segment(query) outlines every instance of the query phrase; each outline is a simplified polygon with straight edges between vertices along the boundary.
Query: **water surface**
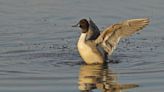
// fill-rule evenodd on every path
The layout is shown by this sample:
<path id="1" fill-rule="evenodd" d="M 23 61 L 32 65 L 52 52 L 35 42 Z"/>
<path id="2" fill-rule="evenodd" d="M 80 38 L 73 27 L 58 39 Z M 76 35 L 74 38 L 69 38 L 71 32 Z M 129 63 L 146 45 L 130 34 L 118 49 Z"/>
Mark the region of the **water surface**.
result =
<path id="1" fill-rule="evenodd" d="M 100 29 L 117 22 L 131 18 L 149 17 L 151 21 L 151 24 L 139 33 L 127 39 L 121 41 L 117 49 L 112 56 L 114 60 L 121 61 L 117 64 L 110 64 L 105 68 L 99 67 L 96 72 L 98 80 L 102 80 L 103 75 L 102 72 L 105 71 L 108 76 L 116 76 L 117 80 L 111 80 L 116 84 L 129 84 L 138 85 L 135 87 L 121 91 L 136 92 L 163 92 L 164 88 L 164 34 L 163 30 L 164 12 L 163 14 L 164 6 L 164 0 L 101 0 L 0 0 L 0 91 L 3 92 L 72 92 L 78 92 L 81 90 L 79 86 L 81 76 L 81 69 L 88 66 L 81 64 L 82 61 L 77 51 L 76 42 L 80 34 L 79 29 L 72 28 L 71 25 L 75 24 L 82 18 L 86 18 L 91 17 L 96 23 Z M 100 87 L 96 89 L 94 84 L 94 91 L 101 92 Z M 99 84 L 108 83 L 108 80 L 103 80 Z M 90 67 L 91 69 L 96 67 Z"/>

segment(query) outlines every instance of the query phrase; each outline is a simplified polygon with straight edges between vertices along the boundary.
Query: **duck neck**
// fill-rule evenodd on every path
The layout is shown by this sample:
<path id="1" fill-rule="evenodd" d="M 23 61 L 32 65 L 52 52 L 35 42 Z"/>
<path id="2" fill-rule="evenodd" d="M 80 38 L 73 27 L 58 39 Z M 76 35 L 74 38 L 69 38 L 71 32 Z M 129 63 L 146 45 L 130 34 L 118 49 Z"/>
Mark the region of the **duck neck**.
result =
<path id="1" fill-rule="evenodd" d="M 87 34 L 85 33 L 81 33 L 79 40 L 79 42 L 85 42 L 86 40 L 86 38 Z"/>

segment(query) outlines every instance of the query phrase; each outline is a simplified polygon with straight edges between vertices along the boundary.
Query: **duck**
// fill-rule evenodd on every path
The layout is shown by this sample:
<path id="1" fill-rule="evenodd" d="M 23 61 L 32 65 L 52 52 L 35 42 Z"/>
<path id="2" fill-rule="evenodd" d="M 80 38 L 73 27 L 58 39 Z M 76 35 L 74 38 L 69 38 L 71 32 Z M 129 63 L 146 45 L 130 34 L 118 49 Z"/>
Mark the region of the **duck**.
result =
<path id="1" fill-rule="evenodd" d="M 77 24 L 72 26 L 73 27 L 78 27 L 81 29 L 81 33 L 79 39 L 77 43 L 77 48 L 79 53 L 81 57 L 87 65 L 88 64 L 103 64 L 107 62 L 108 58 L 108 56 L 111 56 L 113 52 L 116 48 L 120 40 L 124 38 L 128 37 L 138 32 L 148 25 L 150 21 L 149 22 L 149 18 L 138 18 L 125 20 L 111 25 L 106 27 L 103 31 L 100 31 L 99 29 L 93 20 L 90 17 L 88 20 L 84 18 L 85 19 L 81 19 Z"/>

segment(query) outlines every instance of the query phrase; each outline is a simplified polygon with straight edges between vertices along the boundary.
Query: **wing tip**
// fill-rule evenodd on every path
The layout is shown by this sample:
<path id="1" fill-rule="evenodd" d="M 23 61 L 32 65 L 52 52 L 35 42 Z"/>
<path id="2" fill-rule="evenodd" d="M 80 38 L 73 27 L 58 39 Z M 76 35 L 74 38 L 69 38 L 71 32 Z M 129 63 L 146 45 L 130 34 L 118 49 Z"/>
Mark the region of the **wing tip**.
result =
<path id="1" fill-rule="evenodd" d="M 150 24 L 150 18 L 146 17 L 144 18 L 143 19 L 142 23 L 143 27 L 140 29 L 142 29 Z"/>
<path id="2" fill-rule="evenodd" d="M 134 21 L 134 25 L 138 25 L 139 26 L 144 27 L 150 24 L 150 18 L 149 17 L 146 17 L 142 18 L 134 19 L 127 21 L 130 22 L 133 24 Z"/>
<path id="3" fill-rule="evenodd" d="M 148 17 L 144 17 L 146 18 L 142 18 L 144 19 L 144 23 L 146 23 L 148 25 L 150 22 L 150 18 Z"/>

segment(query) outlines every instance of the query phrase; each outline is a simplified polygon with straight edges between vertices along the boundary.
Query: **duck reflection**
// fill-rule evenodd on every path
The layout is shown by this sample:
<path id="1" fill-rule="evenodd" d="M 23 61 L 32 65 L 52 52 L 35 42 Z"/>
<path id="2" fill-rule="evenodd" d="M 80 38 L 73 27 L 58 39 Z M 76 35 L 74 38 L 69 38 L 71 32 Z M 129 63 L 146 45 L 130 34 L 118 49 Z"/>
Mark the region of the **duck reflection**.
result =
<path id="1" fill-rule="evenodd" d="M 98 89 L 102 91 L 100 92 L 121 92 L 121 90 L 126 89 L 128 89 L 138 87 L 138 85 L 134 84 L 120 84 L 117 79 L 117 75 L 110 70 L 107 65 L 82 65 L 80 69 L 79 78 L 79 90 L 82 92 L 93 92 L 94 89 Z"/>

